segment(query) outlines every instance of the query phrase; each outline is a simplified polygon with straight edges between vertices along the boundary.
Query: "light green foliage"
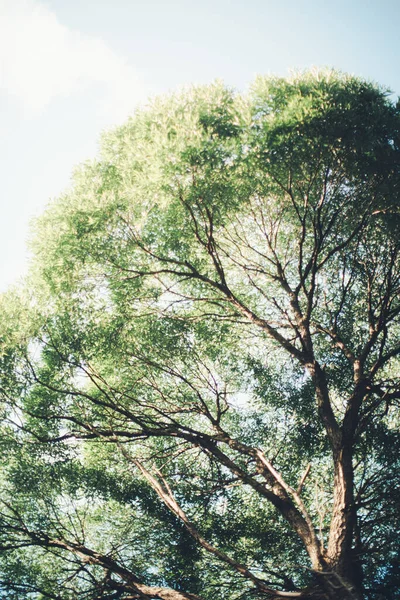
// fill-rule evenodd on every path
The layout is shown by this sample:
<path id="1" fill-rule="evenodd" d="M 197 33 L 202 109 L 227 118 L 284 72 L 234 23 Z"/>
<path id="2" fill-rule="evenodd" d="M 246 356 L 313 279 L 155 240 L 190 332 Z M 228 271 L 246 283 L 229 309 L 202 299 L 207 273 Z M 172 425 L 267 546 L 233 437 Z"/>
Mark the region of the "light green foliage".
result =
<path id="1" fill-rule="evenodd" d="M 399 484 L 394 450 L 400 447 L 397 425 L 400 288 L 399 248 L 400 117 L 385 91 L 369 83 L 333 72 L 303 74 L 290 79 L 258 78 L 248 96 L 241 96 L 218 83 L 154 101 L 122 126 L 104 135 L 99 158 L 76 169 L 70 189 L 39 218 L 32 244 L 36 255 L 26 290 L 5 295 L 1 325 L 2 479 L 0 598 L 149 598 L 194 598 L 208 600 L 270 597 L 314 585 L 319 598 L 332 598 L 331 572 L 338 574 L 344 600 L 363 597 L 373 600 L 398 597 L 395 561 L 399 516 L 394 507 Z M 145 592 L 137 585 L 160 586 L 162 591 Z"/>

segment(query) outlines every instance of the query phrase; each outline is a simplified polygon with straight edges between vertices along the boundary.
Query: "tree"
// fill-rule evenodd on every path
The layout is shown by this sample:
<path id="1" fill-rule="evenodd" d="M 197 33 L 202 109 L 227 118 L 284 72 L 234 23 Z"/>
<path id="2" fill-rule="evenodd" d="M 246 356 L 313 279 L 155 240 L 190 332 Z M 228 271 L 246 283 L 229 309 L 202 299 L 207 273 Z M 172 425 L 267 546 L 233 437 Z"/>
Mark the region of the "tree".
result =
<path id="1" fill-rule="evenodd" d="M 400 111 L 385 90 L 353 77 L 329 72 L 302 74 L 291 79 L 259 78 L 248 96 L 236 94 L 219 83 L 155 101 L 121 127 L 104 136 L 100 158 L 77 169 L 71 189 L 50 206 L 36 226 L 34 265 L 27 287 L 4 296 L 2 370 L 3 424 L 1 449 L 7 460 L 2 468 L 0 597 L 195 600 L 254 598 L 377 599 L 400 598 L 396 558 L 399 548 L 398 474 L 400 438 L 398 433 L 400 292 Z"/>

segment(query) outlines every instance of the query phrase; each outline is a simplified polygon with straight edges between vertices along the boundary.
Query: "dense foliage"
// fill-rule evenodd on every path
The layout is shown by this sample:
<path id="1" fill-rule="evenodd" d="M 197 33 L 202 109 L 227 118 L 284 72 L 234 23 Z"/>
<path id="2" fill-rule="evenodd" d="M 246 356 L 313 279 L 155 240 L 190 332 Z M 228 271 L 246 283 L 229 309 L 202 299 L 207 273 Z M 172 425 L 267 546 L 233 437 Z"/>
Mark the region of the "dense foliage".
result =
<path id="1" fill-rule="evenodd" d="M 231 600 L 280 597 L 355 600 L 400 599 L 398 556 L 400 548 L 399 480 L 400 230 L 400 111 L 385 91 L 365 81 L 335 73 L 307 73 L 292 79 L 259 78 L 248 95 L 239 95 L 219 84 L 156 100 L 121 127 L 103 136 L 100 159 L 80 166 L 66 195 L 51 204 L 37 224 L 33 245 L 36 257 L 26 286 L 3 296 L 1 323 L 1 418 L 0 599 L 92 599 Z"/>

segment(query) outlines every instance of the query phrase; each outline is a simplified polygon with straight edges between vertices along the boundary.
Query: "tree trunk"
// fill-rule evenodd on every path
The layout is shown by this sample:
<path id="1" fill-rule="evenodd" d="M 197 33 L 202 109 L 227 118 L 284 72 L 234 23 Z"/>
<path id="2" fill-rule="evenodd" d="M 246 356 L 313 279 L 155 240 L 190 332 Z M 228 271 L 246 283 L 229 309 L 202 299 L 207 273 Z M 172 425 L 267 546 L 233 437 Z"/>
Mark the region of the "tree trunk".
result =
<path id="1" fill-rule="evenodd" d="M 334 496 L 331 522 L 327 552 L 324 555 L 324 563 L 321 567 L 320 573 L 315 573 L 315 585 L 310 586 L 304 593 L 304 599 L 321 600 L 362 600 L 363 596 L 362 575 L 358 558 L 352 549 L 356 517 L 354 505 L 354 477 L 351 444 L 342 444 L 341 449 L 334 452 Z"/>
<path id="2" fill-rule="evenodd" d="M 305 589 L 300 597 L 300 600 L 362 600 L 363 596 L 361 591 L 357 589 L 353 583 L 346 580 L 333 571 L 329 572 L 327 571 L 315 576 L 315 582 L 306 589 Z"/>
<path id="3" fill-rule="evenodd" d="M 353 534 L 355 522 L 353 484 L 354 478 L 352 460 L 352 452 L 348 447 L 344 446 L 334 455 L 334 492 L 332 516 L 330 530 L 327 554 L 328 563 L 342 576 L 347 576 L 347 572 L 351 562 Z"/>

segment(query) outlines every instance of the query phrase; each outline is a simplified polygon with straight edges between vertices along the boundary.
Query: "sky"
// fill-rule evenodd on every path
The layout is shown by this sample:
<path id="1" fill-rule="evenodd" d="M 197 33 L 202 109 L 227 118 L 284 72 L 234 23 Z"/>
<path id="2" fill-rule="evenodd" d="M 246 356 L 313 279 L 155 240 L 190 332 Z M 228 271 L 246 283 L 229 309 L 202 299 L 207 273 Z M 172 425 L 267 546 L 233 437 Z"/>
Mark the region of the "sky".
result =
<path id="1" fill-rule="evenodd" d="M 122 122 L 150 97 L 176 90 L 190 84 L 203 84 L 218 79 L 239 90 L 245 90 L 257 74 L 289 75 L 290 71 L 315 67 L 331 67 L 372 80 L 391 89 L 396 96 L 400 95 L 400 37 L 398 32 L 400 2 L 395 0 L 348 0 L 205 0 L 0 0 L 0 173 L 0 291 L 4 291 L 24 276 L 29 260 L 27 245 L 32 222 L 52 199 L 60 195 L 68 186 L 73 168 L 81 162 L 95 157 L 101 132 Z"/>

